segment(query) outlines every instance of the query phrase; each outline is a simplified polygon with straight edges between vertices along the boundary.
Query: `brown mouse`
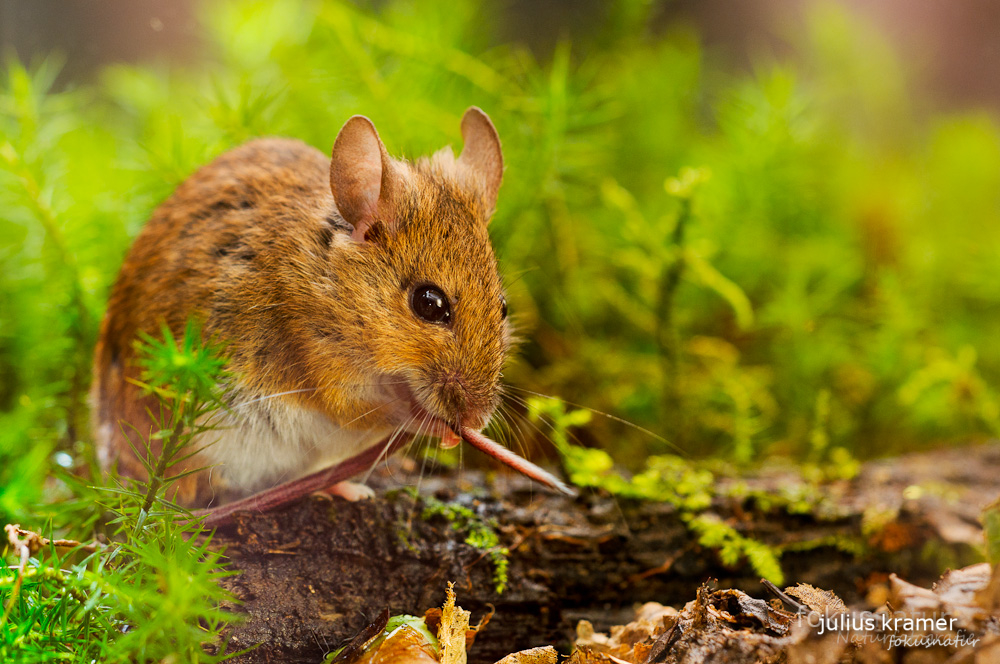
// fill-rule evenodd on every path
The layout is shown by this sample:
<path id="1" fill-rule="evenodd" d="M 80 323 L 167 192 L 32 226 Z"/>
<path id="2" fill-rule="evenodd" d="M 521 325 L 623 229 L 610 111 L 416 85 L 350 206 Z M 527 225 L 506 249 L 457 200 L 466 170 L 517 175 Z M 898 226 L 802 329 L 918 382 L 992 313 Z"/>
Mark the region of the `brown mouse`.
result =
<path id="1" fill-rule="evenodd" d="M 361 116 L 350 117 L 337 136 L 331 158 L 297 140 L 270 138 L 256 140 L 226 153 L 192 175 L 156 211 L 131 248 L 114 285 L 96 351 L 92 397 L 94 421 L 102 464 L 141 479 L 145 472 L 125 433 L 147 435 L 153 426 L 146 411 L 155 404 L 128 380 L 140 377 L 133 343 L 140 331 L 157 337 L 164 323 L 179 337 L 190 318 L 200 322 L 204 336 L 225 340 L 233 379 L 224 389 L 229 411 L 202 443 L 216 441 L 185 462 L 185 468 L 212 467 L 179 480 L 174 498 L 185 506 L 205 506 L 243 497 L 353 457 L 397 432 L 431 434 L 455 442 L 456 433 L 476 432 L 486 425 L 501 399 L 501 372 L 511 343 L 505 297 L 487 227 L 495 207 L 503 170 L 500 141 L 491 120 L 478 108 L 469 108 L 461 122 L 464 148 L 457 159 L 448 147 L 413 163 L 389 157 L 372 122 Z"/>

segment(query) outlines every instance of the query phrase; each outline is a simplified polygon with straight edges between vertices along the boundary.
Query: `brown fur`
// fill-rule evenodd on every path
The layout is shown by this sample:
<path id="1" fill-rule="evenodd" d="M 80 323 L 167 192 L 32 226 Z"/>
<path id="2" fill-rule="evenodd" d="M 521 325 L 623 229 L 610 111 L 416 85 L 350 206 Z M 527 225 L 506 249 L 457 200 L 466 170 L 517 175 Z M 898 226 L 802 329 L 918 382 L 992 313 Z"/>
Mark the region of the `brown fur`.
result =
<path id="1" fill-rule="evenodd" d="M 475 108 L 471 131 L 463 124 L 467 152 L 457 160 L 447 151 L 412 164 L 389 158 L 369 121 L 353 117 L 339 136 L 332 162 L 310 146 L 288 139 L 259 139 L 226 153 L 194 174 L 158 209 L 131 248 L 112 291 L 96 353 L 93 393 L 94 419 L 105 466 L 116 462 L 121 473 L 140 478 L 144 472 L 125 435 L 135 430 L 148 437 L 151 424 L 145 410 L 154 404 L 127 381 L 138 376 L 132 344 L 139 330 L 157 336 L 164 322 L 179 336 L 190 317 L 202 321 L 204 336 L 216 335 L 228 343 L 229 367 L 238 377 L 226 395 L 232 403 L 303 389 L 262 403 L 289 405 L 325 416 L 335 424 L 362 431 L 401 425 L 412 409 L 392 383 L 404 381 L 417 406 L 444 423 L 481 428 L 498 405 L 501 371 L 509 344 L 509 329 L 501 314 L 502 286 L 487 230 L 502 169 L 498 139 L 487 117 Z M 180 482 L 176 498 L 188 505 L 205 505 L 214 497 L 243 495 L 253 487 L 228 485 L 224 472 L 199 472 Z M 408 304 L 412 287 L 425 283 L 436 284 L 450 297 L 453 316 L 450 326 L 430 324 L 415 317 Z M 202 467 L 210 458 L 203 454 L 187 462 L 187 467 Z M 342 200 L 339 211 L 330 186 Z M 366 164 L 352 171 L 351 160 Z"/>

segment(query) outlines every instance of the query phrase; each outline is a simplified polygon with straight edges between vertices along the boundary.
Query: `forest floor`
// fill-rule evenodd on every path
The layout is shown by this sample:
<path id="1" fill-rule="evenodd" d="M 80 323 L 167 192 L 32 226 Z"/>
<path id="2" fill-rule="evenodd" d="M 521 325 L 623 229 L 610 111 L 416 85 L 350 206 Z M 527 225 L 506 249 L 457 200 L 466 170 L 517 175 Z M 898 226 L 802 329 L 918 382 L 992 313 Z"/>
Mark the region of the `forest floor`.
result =
<path id="1" fill-rule="evenodd" d="M 548 644 L 577 659 L 654 664 L 665 662 L 1000 662 L 1000 581 L 982 561 L 981 510 L 996 495 L 1000 473 L 1000 444 L 914 454 L 866 463 L 854 478 L 815 487 L 790 468 L 719 481 L 712 504 L 698 515 L 700 524 L 717 522 L 779 557 L 784 590 L 763 581 L 745 559 L 733 560 L 725 554 L 726 541 L 713 542 L 692 525 L 690 515 L 670 504 L 620 499 L 595 490 L 573 499 L 551 494 L 518 477 L 477 472 L 416 476 L 399 465 L 370 478 L 380 496 L 356 503 L 316 495 L 280 512 L 241 515 L 216 534 L 215 545 L 224 546 L 236 574 L 224 582 L 240 602 L 233 609 L 247 616 L 230 631 L 233 648 L 262 644 L 236 660 L 240 662 L 318 662 L 383 613 L 421 615 L 444 602 L 448 582 L 454 582 L 458 603 L 477 618 L 490 617 L 468 654 L 473 663 L 493 663 L 516 651 Z M 883 616 L 945 618 L 937 627 L 888 622 Z M 852 629 L 820 629 L 819 616 L 837 616 Z"/>

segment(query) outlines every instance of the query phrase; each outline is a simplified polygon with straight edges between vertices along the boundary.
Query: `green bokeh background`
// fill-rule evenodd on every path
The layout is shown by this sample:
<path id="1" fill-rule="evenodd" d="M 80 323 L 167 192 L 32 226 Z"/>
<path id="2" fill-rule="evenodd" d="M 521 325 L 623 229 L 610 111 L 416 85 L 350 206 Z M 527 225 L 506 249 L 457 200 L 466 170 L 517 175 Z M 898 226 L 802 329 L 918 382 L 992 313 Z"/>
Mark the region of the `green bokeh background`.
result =
<path id="1" fill-rule="evenodd" d="M 355 112 L 371 116 L 392 154 L 415 157 L 459 141 L 459 119 L 466 106 L 477 104 L 491 115 L 503 141 L 507 170 L 491 232 L 503 266 L 510 308 L 523 342 L 506 375 L 509 384 L 613 414 L 664 439 L 600 416 L 575 432 L 580 441 L 604 448 L 626 469 L 651 453 L 673 452 L 745 464 L 777 457 L 823 464 L 992 437 L 1000 428 L 1000 278 L 1000 131 L 988 112 L 927 112 L 903 60 L 871 25 L 837 5 L 814 5 L 793 40 L 794 57 L 757 57 L 748 73 L 705 47 L 696 29 L 651 20 L 656 4 L 623 1 L 609 5 L 600 27 L 538 57 L 518 43 L 502 43 L 489 2 L 379 3 L 376 9 L 296 0 L 264 3 L 210 2 L 199 7 L 202 53 L 186 64 L 108 65 L 90 82 L 58 87 L 59 55 L 23 64 L 7 58 L 0 83 L 0 519 L 17 519 L 59 490 L 48 478 L 55 466 L 89 469 L 94 461 L 85 408 L 90 358 L 107 293 L 128 245 L 157 204 L 195 169 L 226 149 L 259 135 L 293 135 L 327 152 L 343 121 Z M 511 389 L 507 407 L 517 444 L 545 452 L 545 434 L 519 419 L 522 392 Z"/>

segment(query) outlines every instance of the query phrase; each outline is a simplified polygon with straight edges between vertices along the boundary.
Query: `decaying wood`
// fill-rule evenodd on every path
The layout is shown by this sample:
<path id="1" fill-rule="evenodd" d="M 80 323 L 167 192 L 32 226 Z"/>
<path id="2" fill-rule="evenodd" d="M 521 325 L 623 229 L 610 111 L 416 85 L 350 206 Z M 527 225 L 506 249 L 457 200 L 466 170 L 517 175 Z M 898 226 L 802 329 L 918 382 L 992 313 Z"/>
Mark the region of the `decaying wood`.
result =
<path id="1" fill-rule="evenodd" d="M 232 630 L 232 648 L 262 644 L 237 662 L 314 662 L 358 633 L 381 612 L 420 614 L 443 603 L 447 581 L 454 581 L 460 605 L 471 612 L 474 622 L 494 607 L 496 613 L 469 653 L 470 662 L 494 662 L 515 651 L 550 644 L 568 652 L 582 618 L 600 632 L 632 621 L 637 603 L 654 602 L 679 608 L 695 598 L 706 579 L 717 578 L 719 588 L 738 588 L 754 598 L 771 598 L 749 566 L 726 568 L 714 552 L 700 547 L 671 505 L 620 501 L 591 491 L 574 500 L 541 491 L 522 478 L 504 476 L 487 483 L 481 473 L 467 472 L 458 477 L 423 477 L 420 494 L 459 503 L 498 523 L 503 544 L 511 549 L 508 587 L 501 595 L 496 594 L 491 561 L 441 517 L 423 518 L 421 505 L 407 492 L 385 489 L 418 481 L 399 470 L 372 480 L 381 490 L 378 499 L 355 503 L 315 496 L 278 513 L 237 515 L 234 524 L 216 533 L 215 543 L 225 547 L 236 575 L 226 582 L 248 618 Z M 724 480 L 711 511 L 744 534 L 784 550 L 782 565 L 788 584 L 803 583 L 833 592 L 851 606 L 883 602 L 890 598 L 892 573 L 912 583 L 928 586 L 949 566 L 975 562 L 982 535 L 977 520 L 981 508 L 1000 491 L 1000 444 L 921 454 L 867 464 L 856 479 L 825 487 L 826 501 L 805 513 L 795 514 L 781 506 L 762 511 L 757 499 L 728 497 Z M 802 480 L 789 470 L 768 472 L 742 481 L 753 491 L 775 494 Z"/>

